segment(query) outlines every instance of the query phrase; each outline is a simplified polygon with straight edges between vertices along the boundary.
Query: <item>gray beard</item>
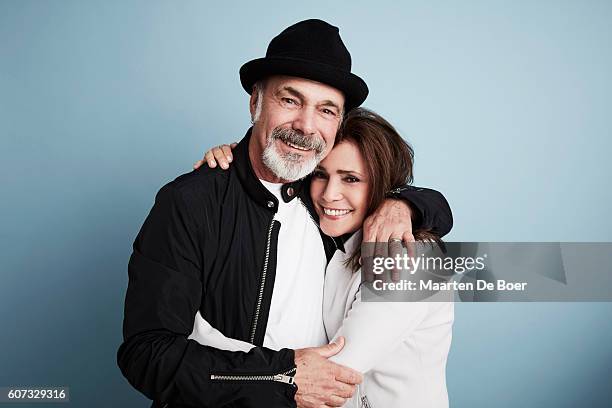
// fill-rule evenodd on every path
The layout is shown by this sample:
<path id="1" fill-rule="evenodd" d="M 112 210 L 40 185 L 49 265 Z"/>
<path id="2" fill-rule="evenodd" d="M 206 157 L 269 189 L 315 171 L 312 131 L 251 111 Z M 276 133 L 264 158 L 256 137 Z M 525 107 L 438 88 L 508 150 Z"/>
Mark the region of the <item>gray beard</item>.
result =
<path id="1" fill-rule="evenodd" d="M 272 133 L 268 139 L 266 147 L 263 152 L 262 159 L 265 166 L 276 176 L 284 180 L 293 181 L 300 179 L 311 173 L 323 158 L 323 153 L 326 147 L 325 142 L 321 139 L 314 139 L 310 137 L 306 137 L 301 134 L 290 129 L 280 129 L 276 128 Z M 313 158 L 306 159 L 300 154 L 291 152 L 287 153 L 283 153 L 277 150 L 275 143 L 276 139 L 287 140 L 301 147 L 312 149 L 316 152 Z"/>

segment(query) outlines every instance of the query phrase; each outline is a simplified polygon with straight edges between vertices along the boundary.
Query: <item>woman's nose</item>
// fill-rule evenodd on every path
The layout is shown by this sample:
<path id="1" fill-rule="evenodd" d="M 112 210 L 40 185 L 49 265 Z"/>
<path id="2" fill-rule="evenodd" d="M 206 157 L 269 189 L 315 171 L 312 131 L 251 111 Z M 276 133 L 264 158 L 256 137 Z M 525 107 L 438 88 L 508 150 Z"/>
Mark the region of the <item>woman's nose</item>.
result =
<path id="1" fill-rule="evenodd" d="M 343 198 L 341 185 L 340 180 L 330 177 L 323 193 L 323 199 L 328 202 L 338 201 Z"/>

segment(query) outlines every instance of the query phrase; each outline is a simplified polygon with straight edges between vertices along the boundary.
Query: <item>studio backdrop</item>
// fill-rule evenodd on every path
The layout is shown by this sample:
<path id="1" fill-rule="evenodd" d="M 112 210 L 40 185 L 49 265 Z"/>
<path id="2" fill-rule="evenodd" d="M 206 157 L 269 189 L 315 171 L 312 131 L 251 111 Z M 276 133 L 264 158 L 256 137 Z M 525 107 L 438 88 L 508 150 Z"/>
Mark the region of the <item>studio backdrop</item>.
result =
<path id="1" fill-rule="evenodd" d="M 0 386 L 69 386 L 71 407 L 147 407 L 150 403 L 127 383 L 117 367 L 129 255 L 132 243 L 160 187 L 184 172 L 211 146 L 240 139 L 249 125 L 248 97 L 239 84 L 238 69 L 245 61 L 262 56 L 270 39 L 283 28 L 305 18 L 322 18 L 337 26 L 353 57 L 353 70 L 367 81 L 372 92 L 364 105 L 386 117 L 415 148 L 415 183 L 442 191 L 453 209 L 454 225 L 448 241 L 529 242 L 612 242 L 612 191 L 610 187 L 612 139 L 612 51 L 612 3 L 603 1 L 334 2 L 68 1 L 0 0 L 0 220 Z M 612 304 L 604 302 L 458 303 L 447 373 L 451 407 L 606 407 L 612 399 Z M 602 265 L 602 273 L 610 273 L 610 265 Z"/>

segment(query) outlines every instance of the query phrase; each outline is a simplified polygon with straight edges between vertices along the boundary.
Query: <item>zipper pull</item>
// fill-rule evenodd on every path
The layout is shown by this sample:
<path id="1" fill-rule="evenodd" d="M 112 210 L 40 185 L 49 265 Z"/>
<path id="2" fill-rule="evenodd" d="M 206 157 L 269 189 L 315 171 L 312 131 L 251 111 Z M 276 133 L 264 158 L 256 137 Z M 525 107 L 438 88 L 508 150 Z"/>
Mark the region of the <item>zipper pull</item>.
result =
<path id="1" fill-rule="evenodd" d="M 276 375 L 273 378 L 274 381 L 280 382 L 292 385 L 294 384 L 294 377 L 286 375 L 280 374 Z"/>

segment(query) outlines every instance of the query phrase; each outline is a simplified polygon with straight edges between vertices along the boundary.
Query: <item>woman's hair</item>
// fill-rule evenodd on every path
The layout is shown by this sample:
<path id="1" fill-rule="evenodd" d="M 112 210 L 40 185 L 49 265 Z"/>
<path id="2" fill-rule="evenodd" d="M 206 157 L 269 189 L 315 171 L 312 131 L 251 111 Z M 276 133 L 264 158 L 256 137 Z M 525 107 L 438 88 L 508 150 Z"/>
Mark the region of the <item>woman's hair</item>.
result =
<path id="1" fill-rule="evenodd" d="M 413 168 L 414 152 L 411 146 L 404 140 L 390 123 L 374 112 L 364 108 L 355 108 L 348 112 L 340 129 L 335 143 L 350 142 L 354 143 L 361 153 L 363 157 L 368 177 L 370 189 L 366 217 L 372 214 L 383 202 L 391 190 L 413 183 Z M 413 232 L 415 240 L 430 240 L 436 241 L 440 239 L 428 230 L 421 229 Z M 360 248 L 358 248 L 347 261 L 347 266 L 355 272 L 359 268 Z"/>

